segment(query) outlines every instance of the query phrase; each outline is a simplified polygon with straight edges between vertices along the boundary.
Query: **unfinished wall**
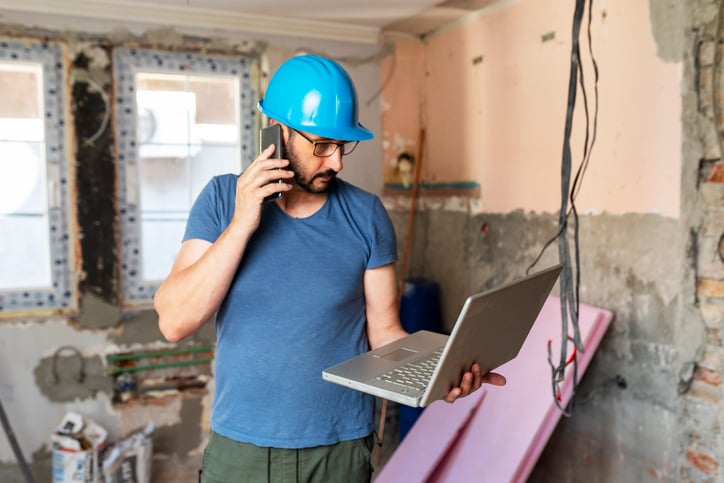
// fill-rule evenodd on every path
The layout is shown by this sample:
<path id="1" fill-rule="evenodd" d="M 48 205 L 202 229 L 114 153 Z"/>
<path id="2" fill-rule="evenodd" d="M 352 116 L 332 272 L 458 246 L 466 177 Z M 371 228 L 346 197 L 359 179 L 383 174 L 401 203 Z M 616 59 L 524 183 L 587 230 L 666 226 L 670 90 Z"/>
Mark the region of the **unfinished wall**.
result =
<path id="1" fill-rule="evenodd" d="M 562 418 L 530 481 L 721 481 L 724 450 L 720 421 L 724 404 L 721 391 L 724 258 L 721 253 L 724 201 L 719 148 L 714 128 L 711 95 L 718 2 L 699 0 L 676 2 L 593 1 L 593 51 L 600 70 L 600 108 L 596 143 L 577 202 L 580 217 L 581 301 L 613 310 L 617 315 L 579 388 L 571 418 Z M 386 200 L 404 247 L 410 192 L 402 189 L 393 166 L 402 139 L 415 146 L 416 133 L 423 127 L 426 134 L 419 201 L 408 274 L 436 279 L 442 287 L 444 321 L 448 329 L 467 294 L 520 276 L 557 230 L 564 115 L 574 2 L 523 0 L 481 11 L 479 15 L 420 41 L 401 40 L 395 58 L 385 60 L 381 72 L 395 71 L 384 93 L 383 115 Z M 573 134 L 574 168 L 580 164 L 585 132 L 580 87 Z M 587 92 L 591 102 L 593 87 L 584 28 L 581 40 Z M 413 105 L 395 93 L 406 87 L 419 90 L 422 100 Z M 557 261 L 557 250 L 552 247 L 538 265 L 542 267 Z M 400 123 L 396 110 L 420 115 Z M 721 82 L 716 87 L 718 104 L 723 102 Z M 419 67 L 411 76 L 400 66 Z"/>
<path id="2" fill-rule="evenodd" d="M 724 184 L 711 98 L 718 5 L 709 0 L 631 2 L 626 0 L 594 2 L 594 49 L 601 73 L 598 139 L 578 203 L 581 214 L 581 301 L 614 310 L 617 316 L 580 386 L 572 418 L 562 420 L 533 476 L 533 481 L 720 481 L 724 442 L 720 426 L 722 354 L 721 329 L 724 318 L 722 243 Z M 346 178 L 376 192 L 381 182 L 400 183 L 395 161 L 402 150 L 416 151 L 421 125 L 427 129 L 422 180 L 426 183 L 416 220 L 409 272 L 441 282 L 445 322 L 448 327 L 467 293 L 518 277 L 556 230 L 560 163 L 573 1 L 522 0 L 491 10 L 423 41 L 400 41 L 395 54 L 378 67 L 375 48 L 285 39 L 220 39 L 210 34 L 187 37 L 174 30 L 141 31 L 135 35 L 110 29 L 88 35 L 50 22 L 36 29 L 36 20 L 0 26 L 1 36 L 51 36 L 69 44 L 76 142 L 95 131 L 103 98 L 93 83 L 110 93 L 110 53 L 115 46 L 137 41 L 174 50 L 206 48 L 227 53 L 263 49 L 274 66 L 298 48 L 348 58 L 360 91 L 363 123 L 380 135 L 374 143 L 364 143 L 345 166 Z M 92 146 L 77 145 L 76 166 L 81 261 L 81 309 L 76 317 L 26 318 L 0 322 L 0 397 L 38 480 L 49 475 L 49 433 L 68 409 L 83 412 L 108 428 L 114 438 L 153 420 L 159 426 L 155 469 L 169 481 L 181 481 L 195 470 L 205 436 L 210 389 L 160 399 L 157 404 L 112 405 L 110 381 L 104 375 L 104 355 L 122 350 L 163 347 L 152 310 L 124 312 L 118 298 L 118 258 L 113 137 L 109 131 Z M 52 354 L 65 343 L 79 347 L 87 364 L 88 382 L 82 386 L 66 379 L 62 389 L 47 379 Z M 392 185 L 385 193 L 403 250 L 409 194 Z M 6 440 L 0 437 L 0 481 L 23 481 Z M 582 111 L 578 105 L 574 135 L 574 162 L 579 162 L 582 144 Z M 376 91 L 384 84 L 382 131 Z M 61 366 L 72 377 L 74 360 L 63 356 Z M 552 249 L 540 263 L 540 267 L 557 261 Z M 193 341 L 202 344 L 214 339 L 210 330 Z M 614 383 L 617 374 L 626 378 L 625 389 Z M 383 164 L 376 162 L 384 138 Z"/>
<path id="3" fill-rule="evenodd" d="M 136 46 L 179 52 L 259 56 L 266 55 L 271 70 L 299 50 L 345 59 L 362 101 L 360 118 L 373 132 L 379 132 L 380 118 L 376 96 L 379 86 L 379 66 L 376 57 L 384 46 L 336 43 L 305 39 L 258 37 L 229 33 L 222 37 L 217 32 L 191 35 L 175 29 L 141 29 L 134 33 L 118 27 L 99 32 L 52 28 L 58 19 L 37 17 L 32 24 L 0 24 L 0 37 L 56 40 L 67 47 L 70 118 L 65 121 L 72 126 L 69 164 L 75 176 L 78 237 L 75 241 L 78 254 L 79 311 L 68 316 L 37 317 L 26 316 L 0 320 L 0 399 L 37 481 L 50 481 L 51 434 L 67 411 L 79 411 L 107 429 L 112 441 L 153 421 L 155 425 L 154 481 L 194 481 L 207 434 L 213 379 L 206 387 L 166 392 L 143 400 L 113 401 L 113 378 L 108 375 L 107 356 L 127 351 L 150 352 L 177 348 L 165 342 L 157 328 L 157 316 L 150 305 L 132 310 L 124 307 L 120 291 L 119 220 L 117 210 L 117 162 L 113 124 L 99 132 L 105 112 L 115 104 L 106 102 L 113 92 L 112 51 L 117 47 Z M 372 191 L 381 190 L 380 139 L 362 145 L 350 158 L 345 178 Z M 0 436 L 0 481 L 7 483 L 24 481 L 5 436 Z M 212 346 L 216 337 L 209 323 L 202 331 L 180 344 L 178 348 Z M 85 366 L 85 377 L 81 383 L 75 379 L 79 361 L 71 351 L 57 352 L 63 345 L 78 348 Z M 52 380 L 54 358 L 60 380 Z"/>

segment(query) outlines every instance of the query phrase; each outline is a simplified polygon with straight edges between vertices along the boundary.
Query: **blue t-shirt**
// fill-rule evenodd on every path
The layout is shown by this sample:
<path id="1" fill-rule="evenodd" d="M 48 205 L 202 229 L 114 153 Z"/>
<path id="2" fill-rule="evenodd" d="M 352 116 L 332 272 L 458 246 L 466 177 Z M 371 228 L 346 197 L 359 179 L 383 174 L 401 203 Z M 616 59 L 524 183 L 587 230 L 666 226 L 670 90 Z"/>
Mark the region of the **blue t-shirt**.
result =
<path id="1" fill-rule="evenodd" d="M 291 218 L 274 203 L 264 204 L 260 225 L 250 239 L 228 293 L 218 312 L 216 321 L 217 339 L 215 367 L 215 389 L 211 420 L 211 429 L 228 438 L 265 447 L 298 448 L 329 444 L 365 436 L 372 432 L 374 423 L 374 398 L 357 391 L 324 381 L 321 374 L 324 368 L 369 350 L 367 337 L 363 280 L 364 271 L 397 261 L 396 240 L 392 224 L 378 197 L 338 179 L 332 184 L 324 206 L 307 218 Z M 237 175 L 223 175 L 212 179 L 195 202 L 190 214 L 184 239 L 202 239 L 213 243 L 230 223 L 234 210 Z"/>

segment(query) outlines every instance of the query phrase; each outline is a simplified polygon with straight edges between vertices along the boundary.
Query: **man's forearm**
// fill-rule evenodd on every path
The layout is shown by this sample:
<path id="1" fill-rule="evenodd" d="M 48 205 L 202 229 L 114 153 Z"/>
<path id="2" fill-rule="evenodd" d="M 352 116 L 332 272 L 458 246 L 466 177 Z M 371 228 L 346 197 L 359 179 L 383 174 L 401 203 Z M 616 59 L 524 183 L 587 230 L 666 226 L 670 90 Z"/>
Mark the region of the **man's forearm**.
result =
<path id="1" fill-rule="evenodd" d="M 159 316 L 159 327 L 164 336 L 170 341 L 175 342 L 181 340 L 199 329 L 218 309 L 227 293 L 244 252 L 248 237 L 241 236 L 229 228 L 212 244 L 205 250 L 197 246 L 183 247 L 180 255 L 180 266 L 175 266 L 168 278 L 164 281 L 154 297 L 154 304 Z"/>

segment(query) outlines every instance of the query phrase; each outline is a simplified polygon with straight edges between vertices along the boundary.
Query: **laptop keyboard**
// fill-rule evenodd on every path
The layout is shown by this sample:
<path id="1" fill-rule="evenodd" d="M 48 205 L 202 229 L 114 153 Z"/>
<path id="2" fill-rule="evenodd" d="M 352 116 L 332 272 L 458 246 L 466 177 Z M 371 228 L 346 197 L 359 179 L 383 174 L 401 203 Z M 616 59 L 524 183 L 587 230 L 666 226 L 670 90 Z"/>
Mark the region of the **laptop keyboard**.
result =
<path id="1" fill-rule="evenodd" d="M 431 353 L 427 357 L 410 362 L 393 369 L 377 377 L 377 379 L 404 387 L 410 389 L 421 390 L 426 388 L 443 351 L 443 348 L 441 348 Z"/>

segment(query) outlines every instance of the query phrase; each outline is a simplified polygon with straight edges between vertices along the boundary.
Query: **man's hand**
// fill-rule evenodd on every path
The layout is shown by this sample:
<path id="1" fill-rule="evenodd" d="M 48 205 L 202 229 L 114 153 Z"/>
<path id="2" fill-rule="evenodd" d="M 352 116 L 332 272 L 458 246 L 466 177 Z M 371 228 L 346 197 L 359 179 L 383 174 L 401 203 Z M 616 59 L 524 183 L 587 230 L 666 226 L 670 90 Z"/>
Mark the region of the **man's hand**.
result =
<path id="1" fill-rule="evenodd" d="M 244 227 L 246 231 L 253 232 L 260 222 L 261 210 L 264 198 L 279 191 L 289 191 L 293 186 L 287 182 L 294 176 L 293 170 L 285 169 L 290 162 L 286 159 L 269 158 L 274 153 L 275 146 L 271 145 L 266 147 L 244 173 L 238 178 L 235 203 L 235 210 L 232 220 L 232 224 Z M 278 179 L 284 179 L 285 183 L 271 183 Z"/>
<path id="2" fill-rule="evenodd" d="M 481 374 L 480 364 L 474 363 L 469 372 L 464 373 L 460 385 L 452 389 L 444 399 L 447 403 L 452 403 L 459 398 L 467 396 L 477 390 L 484 384 L 490 384 L 498 386 L 502 386 L 506 384 L 506 378 L 499 374 L 490 372 L 484 375 Z"/>

